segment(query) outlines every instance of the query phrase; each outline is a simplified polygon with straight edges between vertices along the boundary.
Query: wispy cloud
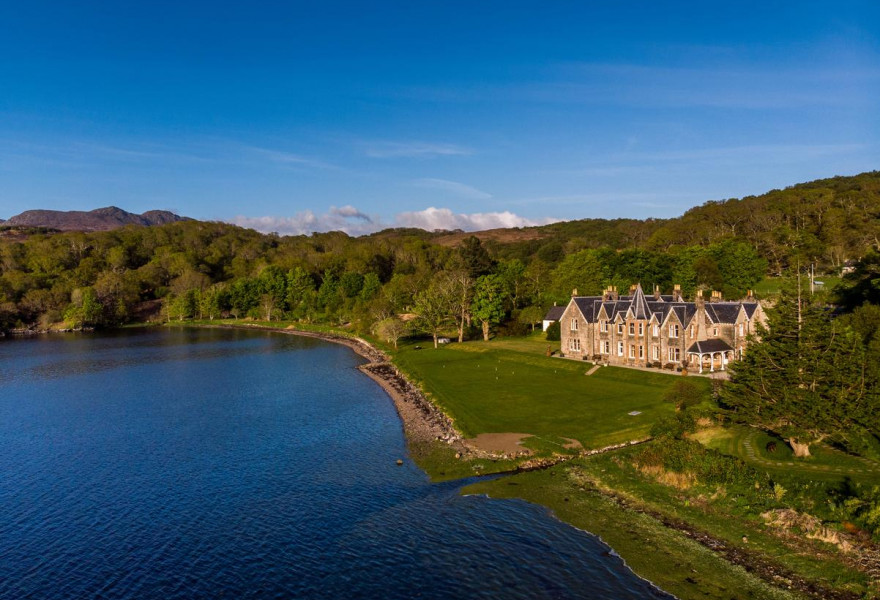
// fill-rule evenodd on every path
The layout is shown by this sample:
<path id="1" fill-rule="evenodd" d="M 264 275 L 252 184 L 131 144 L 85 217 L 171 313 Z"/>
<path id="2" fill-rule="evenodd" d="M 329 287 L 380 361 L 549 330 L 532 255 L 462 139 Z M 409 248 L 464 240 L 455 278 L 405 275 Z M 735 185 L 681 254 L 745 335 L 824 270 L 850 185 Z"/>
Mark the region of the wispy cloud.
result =
<path id="1" fill-rule="evenodd" d="M 339 170 L 340 167 L 316 158 L 299 154 L 261 147 L 251 146 L 247 146 L 246 149 L 252 152 L 264 157 L 270 161 L 276 163 L 283 165 L 314 168 L 316 169 Z"/>
<path id="2" fill-rule="evenodd" d="M 363 153 L 367 156 L 373 158 L 431 158 L 453 156 L 466 156 L 474 153 L 471 149 L 455 144 L 418 141 L 375 141 L 362 143 Z"/>
<path id="3" fill-rule="evenodd" d="M 76 140 L 67 140 L 52 144 L 43 144 L 18 140 L 0 140 L 0 149 L 6 157 L 63 167 L 79 168 L 104 163 L 124 163 L 136 166 L 146 166 L 187 163 L 204 163 L 213 162 L 213 158 L 185 148 L 180 148 L 162 144 L 134 144 L 125 146 Z"/>
<path id="4" fill-rule="evenodd" d="M 364 235 L 391 227 L 414 227 L 430 231 L 439 230 L 452 230 L 477 231 L 489 229 L 533 226 L 557 222 L 558 219 L 548 218 L 530 219 L 508 211 L 479 213 L 455 213 L 447 208 L 430 207 L 424 210 L 398 213 L 391 222 L 384 222 L 379 217 L 367 215 L 353 206 L 348 205 L 341 207 L 331 207 L 326 213 L 320 214 L 307 210 L 290 217 L 268 216 L 256 217 L 238 216 L 230 221 L 234 224 L 264 232 L 276 232 L 283 235 L 305 235 L 315 232 L 342 231 L 350 235 Z"/>
<path id="5" fill-rule="evenodd" d="M 472 199 L 491 199 L 493 195 L 471 186 L 458 182 L 443 179 L 431 178 L 414 179 L 413 183 L 416 187 L 436 189 L 449 192 L 462 197 Z"/>
<path id="6" fill-rule="evenodd" d="M 842 68 L 838 65 L 817 65 L 805 64 L 787 67 L 756 65 L 726 64 L 671 66 L 619 63 L 570 63 L 551 66 L 529 80 L 491 84 L 466 84 L 444 87 L 414 87 L 398 92 L 405 97 L 449 103 L 494 102 L 501 96 L 512 101 L 545 104 L 571 104 L 663 108 L 779 109 L 818 107 L 873 106 L 880 83 L 880 69 L 873 67 Z"/>

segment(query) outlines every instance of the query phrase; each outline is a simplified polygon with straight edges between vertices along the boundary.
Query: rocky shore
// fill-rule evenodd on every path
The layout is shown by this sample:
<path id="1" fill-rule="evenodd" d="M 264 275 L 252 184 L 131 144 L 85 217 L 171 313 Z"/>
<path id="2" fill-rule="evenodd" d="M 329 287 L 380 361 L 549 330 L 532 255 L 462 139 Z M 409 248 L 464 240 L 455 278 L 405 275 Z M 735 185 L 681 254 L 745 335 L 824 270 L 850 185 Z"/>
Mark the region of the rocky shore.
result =
<path id="1" fill-rule="evenodd" d="M 315 338 L 347 346 L 369 362 L 358 367 L 360 371 L 378 383 L 388 394 L 394 403 L 401 419 L 406 437 L 410 444 L 432 442 L 446 443 L 463 456 L 474 452 L 457 431 L 448 416 L 441 411 L 413 384 L 393 365 L 387 355 L 363 339 L 330 333 L 305 331 L 293 328 L 282 329 L 259 326 L 240 325 L 220 326 L 247 329 L 265 329 L 296 336 Z"/>

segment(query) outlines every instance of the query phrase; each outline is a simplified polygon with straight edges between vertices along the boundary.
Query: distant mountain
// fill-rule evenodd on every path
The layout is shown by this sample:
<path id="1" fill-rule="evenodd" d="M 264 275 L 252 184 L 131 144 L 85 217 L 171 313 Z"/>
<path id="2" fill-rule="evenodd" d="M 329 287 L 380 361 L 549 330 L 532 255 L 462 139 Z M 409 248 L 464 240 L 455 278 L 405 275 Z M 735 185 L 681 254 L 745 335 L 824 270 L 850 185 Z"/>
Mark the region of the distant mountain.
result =
<path id="1" fill-rule="evenodd" d="M 148 211 L 139 215 L 112 206 L 89 211 L 28 210 L 1 223 L 8 226 L 35 227 L 43 227 L 65 231 L 106 231 L 129 225 L 150 226 L 190 220 L 186 217 L 181 217 L 169 211 L 156 210 Z"/>

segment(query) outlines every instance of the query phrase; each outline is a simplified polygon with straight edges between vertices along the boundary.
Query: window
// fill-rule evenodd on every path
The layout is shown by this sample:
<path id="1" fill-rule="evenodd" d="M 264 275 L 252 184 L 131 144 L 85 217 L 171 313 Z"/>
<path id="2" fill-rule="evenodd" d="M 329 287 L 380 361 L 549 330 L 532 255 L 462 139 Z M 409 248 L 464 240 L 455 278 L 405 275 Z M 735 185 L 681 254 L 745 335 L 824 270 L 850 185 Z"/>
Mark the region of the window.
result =
<path id="1" fill-rule="evenodd" d="M 659 337 L 660 333 L 660 329 L 659 324 L 654 324 L 653 327 L 653 334 L 655 337 Z"/>
<path id="2" fill-rule="evenodd" d="M 668 350 L 668 361 L 676 362 L 680 360 L 680 349 L 671 347 Z"/>
<path id="3" fill-rule="evenodd" d="M 629 346 L 629 358 L 635 358 L 635 346 L 631 344 Z"/>
<path id="4" fill-rule="evenodd" d="M 690 329 L 690 335 L 693 339 L 696 335 L 696 332 L 695 325 L 692 325 Z"/>
<path id="5" fill-rule="evenodd" d="M 679 336 L 679 332 L 680 330 L 679 325 L 675 324 L 671 324 L 670 326 L 669 324 L 669 337 L 672 338 L 678 338 Z"/>
<path id="6" fill-rule="evenodd" d="M 611 342 L 606 340 L 602 342 L 601 349 L 603 354 L 610 354 L 611 352 L 610 347 L 611 349 L 610 343 Z"/>
<path id="7" fill-rule="evenodd" d="M 717 337 L 718 335 L 718 328 L 716 327 L 714 328 L 713 329 L 713 337 Z"/>
<path id="8" fill-rule="evenodd" d="M 742 336 L 745 334 L 745 325 L 744 323 L 740 323 L 739 326 L 739 335 Z"/>
<path id="9" fill-rule="evenodd" d="M 630 336 L 634 335 L 634 323 L 629 323 L 629 334 Z"/>
<path id="10" fill-rule="evenodd" d="M 578 329 L 578 321 L 576 318 L 572 318 L 570 327 L 571 331 L 577 331 Z"/>
<path id="11" fill-rule="evenodd" d="M 645 358 L 644 357 L 644 347 L 643 345 L 639 345 L 638 350 L 638 357 L 641 359 Z"/>
<path id="12" fill-rule="evenodd" d="M 617 333 L 621 335 L 623 334 L 624 330 L 624 324 L 623 322 L 619 322 L 617 328 Z"/>
<path id="13" fill-rule="evenodd" d="M 659 360 L 660 356 L 660 353 L 659 346 L 655 345 L 653 347 L 652 356 L 654 361 Z"/>
<path id="14" fill-rule="evenodd" d="M 600 321 L 600 331 L 603 333 L 607 333 L 608 329 L 608 322 L 606 321 Z"/>
<path id="15" fill-rule="evenodd" d="M 644 334 L 644 325 L 643 323 L 639 323 L 638 326 L 638 332 L 639 336 L 643 336 Z"/>
<path id="16" fill-rule="evenodd" d="M 580 340 L 576 338 L 574 338 L 569 340 L 569 348 L 571 351 L 578 352 L 580 351 Z"/>
<path id="17" fill-rule="evenodd" d="M 618 356 L 623 356 L 624 352 L 624 343 L 621 341 L 619 341 L 618 344 Z"/>

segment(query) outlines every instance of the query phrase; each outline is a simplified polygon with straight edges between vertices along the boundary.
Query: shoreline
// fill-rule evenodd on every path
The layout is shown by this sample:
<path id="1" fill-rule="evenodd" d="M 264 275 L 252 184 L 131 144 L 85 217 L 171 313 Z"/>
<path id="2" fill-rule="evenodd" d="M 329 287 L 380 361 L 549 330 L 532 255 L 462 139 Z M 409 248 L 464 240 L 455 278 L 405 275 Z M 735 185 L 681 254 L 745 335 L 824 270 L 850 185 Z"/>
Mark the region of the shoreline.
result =
<path id="1" fill-rule="evenodd" d="M 346 346 L 367 362 L 356 367 L 380 386 L 393 402 L 401 422 L 406 443 L 412 460 L 432 479 L 435 474 L 417 461 L 414 447 L 439 447 L 454 455 L 457 463 L 466 463 L 468 459 L 487 458 L 494 460 L 499 458 L 474 447 L 455 428 L 452 420 L 395 366 L 388 355 L 363 338 L 330 332 L 321 332 L 254 324 L 235 324 L 181 323 L 186 327 L 264 331 L 312 338 Z M 663 529 L 679 534 L 709 551 L 727 564 L 741 568 L 777 590 L 795 591 L 811 598 L 855 598 L 848 593 L 832 590 L 773 565 L 764 565 L 759 557 L 732 547 L 723 540 L 684 522 L 631 503 L 629 499 L 611 490 L 594 489 L 590 490 L 616 506 L 618 510 L 640 514 L 655 520 Z M 513 475 L 530 471 L 541 471 L 576 458 L 582 458 L 649 441 L 643 439 L 576 454 L 526 461 L 513 465 L 508 469 L 485 474 L 494 476 Z M 616 549 L 599 535 L 559 515 L 553 503 L 514 494 L 514 496 L 545 507 L 555 519 L 595 536 L 617 553 Z M 624 555 L 620 556 L 636 576 L 669 594 L 652 580 L 650 570 L 644 575 L 634 570 Z M 483 491 L 478 493 L 492 497 L 506 497 L 506 493 L 498 496 Z"/>
<path id="2" fill-rule="evenodd" d="M 362 338 L 329 333 L 257 325 L 229 324 L 230 325 L 187 325 L 197 327 L 227 329 L 260 330 L 317 339 L 346 346 L 368 362 L 355 367 L 379 385 L 394 403 L 402 424 L 407 445 L 423 443 L 440 443 L 448 446 L 462 454 L 471 453 L 472 449 L 466 443 L 449 418 L 397 369 L 386 354 Z"/>
<path id="3" fill-rule="evenodd" d="M 401 373 L 386 354 L 362 338 L 329 333 L 270 327 L 261 325 L 208 325 L 208 327 L 262 330 L 314 338 L 347 346 L 368 362 L 356 367 L 382 387 L 394 403 L 402 423 L 408 447 L 421 443 L 436 443 L 447 445 L 456 451 L 456 460 L 469 455 L 476 458 L 487 454 L 469 445 L 452 424 L 450 419 Z M 703 547 L 725 563 L 735 568 L 741 568 L 767 585 L 780 591 L 795 592 L 809 598 L 846 600 L 854 597 L 847 592 L 828 589 L 775 564 L 766 564 L 760 557 L 733 547 L 725 541 L 682 521 L 633 504 L 621 495 L 609 490 L 593 488 L 594 492 L 623 511 L 630 511 L 652 518 L 665 530 L 675 532 Z M 613 445 L 608 447 L 550 459 L 527 460 L 510 469 L 487 474 L 495 476 L 509 476 L 532 471 L 541 471 L 576 458 L 584 458 L 630 446 L 649 442 L 651 437 Z M 561 518 L 553 508 L 545 503 L 536 502 L 548 509 L 552 517 L 570 526 L 593 535 L 617 554 L 617 550 L 603 539 L 601 535 L 582 528 L 568 520 Z M 675 596 L 647 577 L 635 571 L 623 555 L 618 555 L 634 574 L 664 593 Z M 488 498 L 493 496 L 482 491 Z"/>

